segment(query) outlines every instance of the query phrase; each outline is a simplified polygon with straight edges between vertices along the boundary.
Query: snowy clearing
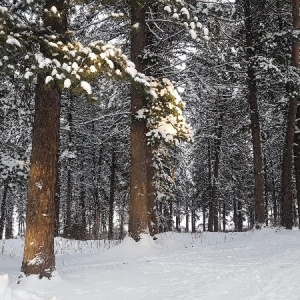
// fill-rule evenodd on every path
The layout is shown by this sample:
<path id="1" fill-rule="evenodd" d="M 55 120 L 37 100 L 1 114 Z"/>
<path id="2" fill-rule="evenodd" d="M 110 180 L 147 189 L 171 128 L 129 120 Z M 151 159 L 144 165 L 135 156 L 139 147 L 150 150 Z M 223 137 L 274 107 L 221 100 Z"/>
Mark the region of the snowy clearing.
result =
<path id="1" fill-rule="evenodd" d="M 159 234 L 157 241 L 145 237 L 139 244 L 126 237 L 122 243 L 107 250 L 103 248 L 95 246 L 97 242 L 76 243 L 66 242 L 57 255 L 57 270 L 59 274 L 51 280 L 31 278 L 24 278 L 20 284 L 16 284 L 21 263 L 21 252 L 17 251 L 17 244 L 21 245 L 21 240 L 6 241 L 0 250 L 6 255 L 0 254 L 0 300 L 113 300 L 118 299 L 127 300 L 204 300 L 208 299 L 219 300 L 239 300 L 243 299 L 260 300 L 293 300 L 300 299 L 300 230 L 287 231 L 282 229 L 265 229 L 260 231 L 241 233 L 204 233 L 200 234 L 172 233 Z"/>

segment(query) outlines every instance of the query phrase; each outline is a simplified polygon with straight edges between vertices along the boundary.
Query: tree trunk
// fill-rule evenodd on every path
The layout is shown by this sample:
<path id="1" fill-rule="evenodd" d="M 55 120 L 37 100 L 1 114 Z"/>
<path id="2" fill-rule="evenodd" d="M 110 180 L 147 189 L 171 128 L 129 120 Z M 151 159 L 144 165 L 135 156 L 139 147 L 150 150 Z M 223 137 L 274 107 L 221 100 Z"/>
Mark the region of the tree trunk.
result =
<path id="1" fill-rule="evenodd" d="M 217 195 L 217 188 L 219 173 L 220 156 L 222 132 L 223 128 L 222 122 L 223 122 L 224 113 L 220 112 L 215 126 L 215 130 L 214 151 L 214 158 L 213 177 L 212 198 L 212 204 L 213 208 L 212 210 L 213 216 L 213 220 L 214 232 L 218 232 L 218 209 L 219 203 Z"/>
<path id="2" fill-rule="evenodd" d="M 238 230 L 236 231 L 241 232 L 243 231 L 243 222 L 242 207 L 242 202 L 239 200 L 238 199 L 237 206 L 237 210 L 238 208 L 237 215 L 237 226 Z"/>
<path id="3" fill-rule="evenodd" d="M 146 98 L 140 94 L 136 88 L 132 87 L 131 92 L 131 111 L 132 115 L 131 128 L 131 159 L 130 182 L 129 222 L 129 234 L 134 240 L 139 241 L 142 233 L 148 233 L 148 204 L 147 200 L 148 196 L 147 187 L 147 179 L 148 179 L 146 158 L 147 160 L 146 120 L 139 120 L 135 119 L 136 112 L 146 106 Z M 145 9 L 142 3 L 144 1 L 131 0 L 131 24 L 132 28 L 131 39 L 131 59 L 135 64 L 137 71 L 144 71 L 144 63 L 142 58 L 146 43 L 145 13 Z M 133 26 L 137 24 L 139 26 Z"/>
<path id="4" fill-rule="evenodd" d="M 156 147 L 148 144 L 147 149 L 147 157 L 146 161 L 147 167 L 146 166 L 147 172 L 147 192 L 148 200 L 147 198 L 148 208 L 148 226 L 150 235 L 153 236 L 158 233 L 158 223 L 156 207 L 156 197 L 155 176 L 156 169 L 153 165 L 153 161 L 155 154 Z"/>
<path id="5" fill-rule="evenodd" d="M 233 215 L 234 229 L 237 233 L 238 230 L 238 219 L 237 204 L 236 198 L 234 196 L 233 205 Z"/>
<path id="6" fill-rule="evenodd" d="M 5 223 L 7 211 L 7 201 L 8 185 L 8 181 L 4 181 L 3 195 L 2 197 L 1 208 L 0 225 L 0 240 L 2 240 L 4 232 Z"/>
<path id="7" fill-rule="evenodd" d="M 67 158 L 67 193 L 66 200 L 65 221 L 64 236 L 67 238 L 74 238 L 74 235 L 72 231 L 72 226 L 75 224 L 72 224 L 72 188 L 73 188 L 72 183 L 72 168 L 71 166 L 72 162 L 72 158 L 68 157 Z M 68 131 L 68 152 L 72 152 L 72 133 L 73 125 L 72 108 L 71 103 L 72 99 L 69 99 L 68 110 L 67 117 L 69 130 Z"/>
<path id="8" fill-rule="evenodd" d="M 224 199 L 223 201 L 223 205 L 222 209 L 223 213 L 223 230 L 225 233 L 226 229 L 226 207 Z"/>
<path id="9" fill-rule="evenodd" d="M 111 163 L 110 170 L 110 186 L 109 205 L 109 211 L 108 238 L 110 240 L 114 238 L 114 225 L 113 221 L 114 211 L 114 201 L 115 185 L 116 165 L 116 153 L 114 149 L 112 151 Z"/>
<path id="10" fill-rule="evenodd" d="M 208 230 L 209 232 L 213 232 L 214 223 L 213 212 L 214 214 L 213 205 L 213 193 L 212 174 L 212 170 L 211 163 L 212 165 L 211 158 L 211 147 L 210 140 L 208 140 L 208 187 L 209 196 L 208 213 Z"/>
<path id="11" fill-rule="evenodd" d="M 270 225 L 269 224 L 269 213 L 268 208 L 269 210 L 268 193 L 268 186 L 267 175 L 268 177 L 267 169 L 267 165 L 266 158 L 264 158 L 264 173 L 265 189 L 265 216 L 266 226 Z"/>
<path id="12" fill-rule="evenodd" d="M 31 164 L 29 178 L 25 241 L 24 251 L 21 271 L 27 276 L 34 274 L 39 275 L 39 278 L 46 277 L 50 278 L 55 268 L 54 243 L 55 213 L 55 197 L 57 178 L 57 171 L 59 140 L 60 112 L 61 92 L 59 87 L 54 84 L 53 86 L 45 86 L 45 75 L 38 75 L 35 93 L 35 111 L 32 138 L 32 143 Z M 67 30 L 67 21 L 64 1 L 54 0 L 46 0 L 45 9 L 50 10 L 54 5 L 61 14 L 61 18 L 52 17 L 48 14 L 44 19 L 44 27 L 50 27 L 53 31 L 62 34 Z M 47 55 L 47 49 L 42 46 L 41 51 Z"/>
<path id="13" fill-rule="evenodd" d="M 300 230 L 300 106 L 298 106 L 297 109 L 296 124 L 296 128 L 294 140 L 294 166 L 295 170 L 296 188 L 297 201 L 298 211 L 298 225 Z"/>
<path id="14" fill-rule="evenodd" d="M 287 123 L 285 139 L 283 152 L 282 167 L 282 225 L 288 229 L 292 229 L 293 223 L 293 208 L 292 185 L 292 174 L 293 148 L 295 132 L 296 118 L 298 101 L 297 97 L 291 95 L 290 100 L 287 118 Z M 292 0 L 292 7 L 293 29 L 298 30 L 300 26 L 299 5 L 299 0 Z M 294 39 L 292 43 L 292 66 L 298 69 L 299 67 L 299 40 Z M 290 90 L 291 94 L 296 87 L 291 86 Z"/>
<path id="15" fill-rule="evenodd" d="M 246 42 L 248 62 L 247 72 L 248 92 L 248 101 L 250 109 L 251 130 L 253 149 L 253 161 L 254 183 L 254 192 L 255 214 L 255 224 L 259 229 L 264 222 L 265 224 L 265 210 L 264 187 L 263 162 L 261 143 L 260 125 L 257 94 L 257 86 L 253 59 L 255 55 L 255 39 L 255 35 L 253 26 L 251 5 L 253 5 L 250 0 L 245 0 L 244 3 L 245 25 L 246 35 Z"/>
<path id="16" fill-rule="evenodd" d="M 22 272 L 27 276 L 33 274 L 37 274 L 40 278 L 45 277 L 50 277 L 55 268 L 54 245 L 54 234 L 55 212 L 54 208 L 57 174 L 57 156 L 59 145 L 59 123 L 61 92 L 57 86 L 51 87 L 45 86 L 45 77 L 39 76 L 36 89 L 35 104 L 35 116 L 33 128 L 32 148 L 27 210 L 26 221 L 25 245 L 22 266 Z"/>

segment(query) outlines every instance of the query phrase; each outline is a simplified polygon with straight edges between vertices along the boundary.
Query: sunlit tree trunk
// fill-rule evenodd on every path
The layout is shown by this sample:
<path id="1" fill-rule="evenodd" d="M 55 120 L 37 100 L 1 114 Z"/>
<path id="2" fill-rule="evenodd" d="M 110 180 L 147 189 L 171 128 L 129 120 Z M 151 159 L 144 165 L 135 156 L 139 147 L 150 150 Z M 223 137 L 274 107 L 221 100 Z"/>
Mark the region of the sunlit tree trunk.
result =
<path id="1" fill-rule="evenodd" d="M 35 109 L 32 139 L 32 145 L 31 162 L 28 192 L 28 199 L 26 221 L 26 228 L 24 252 L 21 270 L 25 276 L 36 274 L 39 278 L 46 277 L 50 278 L 55 268 L 54 243 L 55 213 L 55 197 L 57 177 L 57 156 L 59 144 L 60 109 L 61 93 L 60 89 L 57 85 L 45 86 L 45 75 L 38 75 L 35 93 Z M 61 14 L 61 18 L 47 16 L 44 20 L 44 26 L 49 27 L 54 31 L 63 34 L 66 30 L 67 23 L 65 11 L 64 1 L 52 0 L 46 0 L 44 8 L 50 10 L 54 5 Z M 47 48 L 42 45 L 41 49 L 47 56 Z"/>
<path id="2" fill-rule="evenodd" d="M 35 116 L 33 128 L 32 147 L 30 174 L 28 193 L 28 199 L 26 221 L 25 245 L 22 266 L 22 272 L 27 276 L 35 273 L 41 277 L 50 277 L 55 268 L 54 247 L 55 201 L 55 197 L 57 174 L 57 156 L 59 140 L 60 91 L 58 87 L 49 87 L 45 85 L 45 77 L 39 76 L 36 90 L 35 103 Z"/>

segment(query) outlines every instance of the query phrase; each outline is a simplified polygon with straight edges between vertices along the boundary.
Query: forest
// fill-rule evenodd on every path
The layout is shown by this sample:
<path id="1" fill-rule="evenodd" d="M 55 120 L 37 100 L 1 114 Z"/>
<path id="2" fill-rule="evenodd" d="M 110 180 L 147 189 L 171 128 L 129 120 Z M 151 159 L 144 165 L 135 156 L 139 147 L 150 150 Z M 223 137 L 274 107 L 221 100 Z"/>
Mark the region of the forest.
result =
<path id="1" fill-rule="evenodd" d="M 0 0 L 0 240 L 25 238 L 20 280 L 30 275 L 51 278 L 56 269 L 54 245 L 55 237 L 77 240 L 122 240 L 126 235 L 140 243 L 145 233 L 155 240 L 158 234 L 166 232 L 239 232 L 278 226 L 290 230 L 300 226 L 300 110 L 298 106 L 300 79 L 300 19 L 299 0 L 63 0 Z"/>

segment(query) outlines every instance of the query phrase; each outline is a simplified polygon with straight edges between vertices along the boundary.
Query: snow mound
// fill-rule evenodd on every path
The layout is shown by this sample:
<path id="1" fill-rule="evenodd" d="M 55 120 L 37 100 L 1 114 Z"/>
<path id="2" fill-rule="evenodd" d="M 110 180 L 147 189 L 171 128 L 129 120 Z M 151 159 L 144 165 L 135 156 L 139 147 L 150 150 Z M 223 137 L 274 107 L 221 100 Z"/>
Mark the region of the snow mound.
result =
<path id="1" fill-rule="evenodd" d="M 9 283 L 9 279 L 8 274 L 4 274 L 6 275 L 0 275 L 0 299 L 3 300 L 43 300 L 46 298 L 42 298 L 36 295 L 25 290 L 18 289 L 14 289 L 14 290 L 10 287 L 8 287 Z M 55 300 L 55 298 L 50 299 Z"/>

